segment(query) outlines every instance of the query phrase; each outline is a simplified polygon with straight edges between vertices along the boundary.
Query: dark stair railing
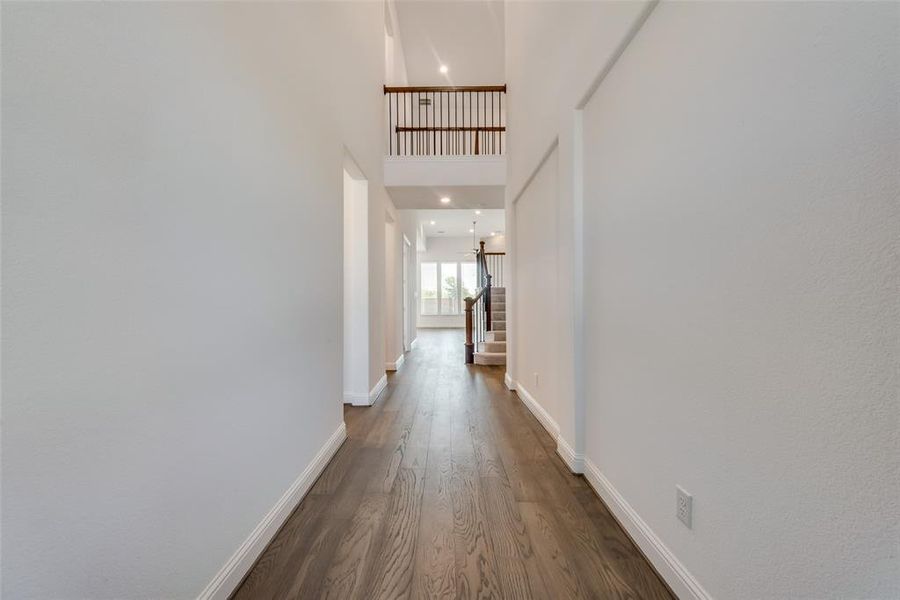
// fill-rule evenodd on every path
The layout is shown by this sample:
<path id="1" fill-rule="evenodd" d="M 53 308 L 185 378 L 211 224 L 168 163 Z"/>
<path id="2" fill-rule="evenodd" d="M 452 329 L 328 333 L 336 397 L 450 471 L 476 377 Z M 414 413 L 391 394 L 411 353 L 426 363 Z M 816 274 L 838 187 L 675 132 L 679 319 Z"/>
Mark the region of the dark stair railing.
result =
<path id="1" fill-rule="evenodd" d="M 405 87 L 383 86 L 388 129 L 388 156 L 411 156 L 502 155 L 506 129 L 505 106 L 506 84 L 493 86 L 431 86 Z"/>
<path id="2" fill-rule="evenodd" d="M 487 332 L 492 331 L 491 293 L 494 275 L 489 272 L 493 269 L 502 276 L 500 280 L 502 286 L 503 259 L 506 253 L 486 252 L 484 247 L 486 242 L 480 241 L 480 247 L 476 252 L 477 282 L 479 288 L 473 297 L 465 297 L 465 328 L 466 332 L 465 349 L 465 364 L 473 364 L 474 356 L 477 345 L 485 340 Z"/>

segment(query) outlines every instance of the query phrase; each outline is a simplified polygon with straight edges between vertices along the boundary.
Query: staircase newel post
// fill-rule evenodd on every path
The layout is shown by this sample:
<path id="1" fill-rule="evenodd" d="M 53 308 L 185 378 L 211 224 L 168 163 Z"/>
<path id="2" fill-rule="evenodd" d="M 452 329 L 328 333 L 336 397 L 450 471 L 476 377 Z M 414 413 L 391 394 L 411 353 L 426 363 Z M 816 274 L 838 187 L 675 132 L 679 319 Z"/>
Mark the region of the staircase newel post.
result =
<path id="1" fill-rule="evenodd" d="M 473 300 L 469 297 L 464 298 L 465 304 L 465 364 L 472 364 L 474 361 L 474 345 L 472 337 L 473 335 Z"/>

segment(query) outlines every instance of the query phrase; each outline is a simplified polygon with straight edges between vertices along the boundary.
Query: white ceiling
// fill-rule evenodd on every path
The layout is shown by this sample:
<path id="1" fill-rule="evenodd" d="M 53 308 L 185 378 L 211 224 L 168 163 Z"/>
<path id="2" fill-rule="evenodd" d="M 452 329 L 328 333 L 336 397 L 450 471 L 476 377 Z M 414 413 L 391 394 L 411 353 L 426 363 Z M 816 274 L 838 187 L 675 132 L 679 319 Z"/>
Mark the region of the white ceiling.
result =
<path id="1" fill-rule="evenodd" d="M 401 209 L 436 209 L 440 208 L 473 209 L 477 208 L 492 209 L 502 209 L 504 205 L 504 186 L 447 186 L 437 187 L 415 186 L 391 186 L 387 188 L 396 208 Z M 449 205 L 445 205 L 440 202 L 441 197 L 448 197 L 452 200 Z"/>
<path id="2" fill-rule="evenodd" d="M 472 221 L 477 221 L 474 227 L 476 238 L 489 237 L 492 231 L 498 234 L 503 232 L 505 225 L 505 211 L 501 209 L 487 210 L 482 210 L 480 215 L 476 215 L 474 210 L 416 210 L 416 222 L 422 226 L 425 237 L 472 237 L 470 230 L 473 226 Z M 431 225 L 432 220 L 435 224 Z"/>
<path id="3" fill-rule="evenodd" d="M 504 3 L 500 1 L 470 0 L 442 1 L 397 0 L 396 5 L 400 32 L 406 63 L 409 85 L 496 85 L 505 83 L 504 46 Z M 441 64 L 448 65 L 449 71 L 445 76 L 438 71 Z"/>

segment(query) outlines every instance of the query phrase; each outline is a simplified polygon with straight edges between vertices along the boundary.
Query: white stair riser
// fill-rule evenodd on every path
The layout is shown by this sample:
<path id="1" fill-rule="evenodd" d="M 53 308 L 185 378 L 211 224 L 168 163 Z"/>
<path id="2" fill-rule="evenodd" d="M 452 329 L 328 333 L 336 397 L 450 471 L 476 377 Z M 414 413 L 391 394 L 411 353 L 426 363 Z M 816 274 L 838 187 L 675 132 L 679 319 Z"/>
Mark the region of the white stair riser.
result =
<path id="1" fill-rule="evenodd" d="M 478 352 L 506 353 L 506 341 L 487 341 L 479 343 Z"/>
<path id="2" fill-rule="evenodd" d="M 480 365 L 506 365 L 506 353 L 488 353 L 476 352 L 474 358 L 474 363 Z"/>

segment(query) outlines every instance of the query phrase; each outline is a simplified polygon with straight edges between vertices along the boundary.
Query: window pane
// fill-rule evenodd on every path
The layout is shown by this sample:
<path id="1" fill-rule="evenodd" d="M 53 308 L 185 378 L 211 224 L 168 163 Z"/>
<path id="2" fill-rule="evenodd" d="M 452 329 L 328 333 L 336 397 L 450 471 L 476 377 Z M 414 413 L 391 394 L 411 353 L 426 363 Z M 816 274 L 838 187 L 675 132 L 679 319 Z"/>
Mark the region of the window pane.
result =
<path id="1" fill-rule="evenodd" d="M 477 292 L 477 273 L 476 264 L 473 262 L 463 262 L 461 266 L 462 292 L 462 298 L 470 297 L 474 297 Z"/>
<path id="2" fill-rule="evenodd" d="M 441 293 L 440 310 L 441 314 L 454 314 L 459 312 L 459 287 L 457 277 L 457 263 L 441 263 Z"/>
<path id="3" fill-rule="evenodd" d="M 437 285 L 438 281 L 437 267 L 437 263 L 427 263 L 423 262 L 421 265 L 421 291 L 420 295 L 421 305 L 421 314 L 437 314 L 437 293 L 438 289 Z"/>

